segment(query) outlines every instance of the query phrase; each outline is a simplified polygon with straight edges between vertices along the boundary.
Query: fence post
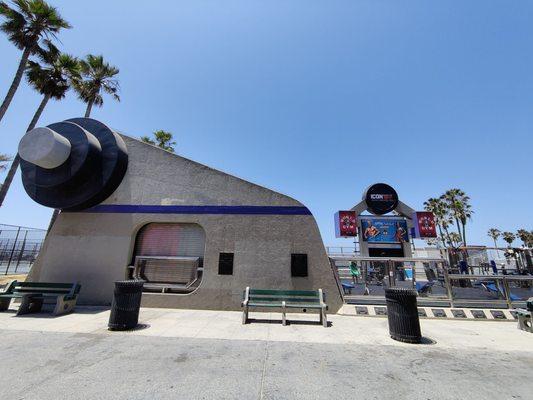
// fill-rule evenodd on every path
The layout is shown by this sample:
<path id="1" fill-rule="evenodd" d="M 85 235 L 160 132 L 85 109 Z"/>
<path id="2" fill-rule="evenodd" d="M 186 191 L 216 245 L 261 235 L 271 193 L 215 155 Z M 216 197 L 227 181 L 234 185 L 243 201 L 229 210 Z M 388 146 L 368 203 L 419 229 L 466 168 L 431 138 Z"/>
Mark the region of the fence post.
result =
<path id="1" fill-rule="evenodd" d="M 453 297 L 453 292 L 451 286 L 451 282 L 449 276 L 447 267 L 443 269 L 444 273 L 444 276 L 447 293 L 451 306 L 451 307 L 455 307 Z"/>
<path id="2" fill-rule="evenodd" d="M 24 238 L 22 243 L 21 250 L 19 254 L 15 268 L 15 273 L 17 272 L 21 258 L 22 258 L 25 250 L 26 241 L 28 232 L 28 230 L 25 230 Z"/>
<path id="3" fill-rule="evenodd" d="M 5 273 L 5 275 L 7 275 L 12 259 L 13 256 L 15 251 L 18 238 L 20 231 L 21 228 L 19 226 L 18 228 L 15 240 L 13 246 L 8 262 Z"/>
<path id="4" fill-rule="evenodd" d="M 511 309 L 512 307 L 512 303 L 510 297 L 510 292 L 509 283 L 506 277 L 507 276 L 502 276 L 503 285 L 505 298 L 507 303 L 508 308 Z"/>

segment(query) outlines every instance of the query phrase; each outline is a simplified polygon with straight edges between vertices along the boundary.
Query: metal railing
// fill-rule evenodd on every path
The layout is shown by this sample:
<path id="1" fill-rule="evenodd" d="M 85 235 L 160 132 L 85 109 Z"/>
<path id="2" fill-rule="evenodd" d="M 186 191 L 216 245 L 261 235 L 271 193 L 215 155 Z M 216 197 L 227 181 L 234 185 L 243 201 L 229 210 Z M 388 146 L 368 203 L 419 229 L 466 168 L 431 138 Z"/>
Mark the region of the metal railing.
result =
<path id="1" fill-rule="evenodd" d="M 386 287 L 402 287 L 416 289 L 419 294 L 419 301 L 447 303 L 453 308 L 458 304 L 470 304 L 474 306 L 495 306 L 512 308 L 525 302 L 529 297 L 533 297 L 533 275 L 526 275 L 512 274 L 506 271 L 507 275 L 493 274 L 484 268 L 478 269 L 483 273 L 473 274 L 459 274 L 457 269 L 448 267 L 446 260 L 437 258 L 375 258 L 344 255 L 330 256 L 335 266 L 335 272 L 343 291 L 345 301 L 355 303 L 363 300 L 367 303 L 373 300 L 383 301 Z"/>
<path id="2" fill-rule="evenodd" d="M 6 275 L 9 274 L 21 274 L 28 273 L 40 250 L 46 234 L 46 230 L 4 224 L 0 224 L 0 274 Z"/>

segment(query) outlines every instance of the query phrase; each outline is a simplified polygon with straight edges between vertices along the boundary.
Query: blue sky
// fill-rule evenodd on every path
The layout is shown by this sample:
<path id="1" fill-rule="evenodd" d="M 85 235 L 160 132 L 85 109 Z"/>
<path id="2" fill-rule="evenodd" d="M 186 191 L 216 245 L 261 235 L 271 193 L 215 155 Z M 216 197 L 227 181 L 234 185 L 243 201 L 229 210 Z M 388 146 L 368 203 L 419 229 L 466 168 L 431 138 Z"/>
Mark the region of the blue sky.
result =
<path id="1" fill-rule="evenodd" d="M 297 198 L 310 208 L 317 219 L 325 244 L 350 245 L 350 240 L 334 239 L 333 212 L 356 205 L 367 185 L 382 181 L 394 186 L 404 202 L 419 210 L 426 199 L 458 186 L 470 195 L 475 213 L 467 232 L 472 244 L 490 244 L 485 232 L 492 226 L 504 230 L 533 229 L 533 138 L 533 3 L 525 1 L 329 1 L 159 1 L 141 2 L 93 0 L 89 2 L 52 1 L 74 28 L 61 34 L 62 50 L 78 56 L 99 52 L 120 69 L 121 103 L 108 99 L 102 109 L 95 109 L 91 116 L 131 136 L 141 136 L 158 129 L 171 130 L 177 138 L 179 154 Z M 0 153 L 13 153 L 41 98 L 23 83 L 0 127 Z M 0 212 L 0 222 L 46 228 L 51 211 L 32 202 L 24 192 L 19 177 Z M 84 106 L 72 93 L 61 103 L 51 102 L 41 118 L 40 126 L 83 114 Z M 4 96 L 19 60 L 20 52 L 0 35 L 0 96 Z"/>

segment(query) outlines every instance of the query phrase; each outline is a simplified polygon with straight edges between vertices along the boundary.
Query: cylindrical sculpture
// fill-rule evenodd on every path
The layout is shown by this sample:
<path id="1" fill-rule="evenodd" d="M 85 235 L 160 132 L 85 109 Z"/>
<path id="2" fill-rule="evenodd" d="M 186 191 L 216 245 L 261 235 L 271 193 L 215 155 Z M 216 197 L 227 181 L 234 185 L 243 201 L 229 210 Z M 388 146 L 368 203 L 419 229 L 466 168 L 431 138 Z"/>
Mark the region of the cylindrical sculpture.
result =
<path id="1" fill-rule="evenodd" d="M 421 334 L 417 304 L 417 294 L 416 290 L 401 288 L 387 288 L 385 292 L 389 328 L 390 336 L 396 340 L 409 343 L 421 343 L 422 338 Z"/>
<path id="2" fill-rule="evenodd" d="M 109 330 L 126 330 L 135 328 L 137 326 L 142 295 L 142 292 L 144 281 L 136 280 L 115 281 L 115 287 L 108 326 Z"/>
<path id="3" fill-rule="evenodd" d="M 37 128 L 30 131 L 20 140 L 19 148 L 23 185 L 29 196 L 38 203 L 45 206 L 66 210 L 79 210 L 91 207 L 103 201 L 113 193 L 122 181 L 128 165 L 128 156 L 126 146 L 121 137 L 99 121 L 87 118 L 75 118 L 63 122 L 51 124 L 45 128 Z"/>

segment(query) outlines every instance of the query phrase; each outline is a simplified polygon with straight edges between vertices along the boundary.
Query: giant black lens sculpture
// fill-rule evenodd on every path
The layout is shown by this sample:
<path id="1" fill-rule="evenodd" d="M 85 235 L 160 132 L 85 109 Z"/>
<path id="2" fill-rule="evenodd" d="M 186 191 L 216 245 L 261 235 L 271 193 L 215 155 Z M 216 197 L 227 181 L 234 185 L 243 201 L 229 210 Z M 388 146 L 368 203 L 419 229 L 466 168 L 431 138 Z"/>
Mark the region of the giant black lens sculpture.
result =
<path id="1" fill-rule="evenodd" d="M 88 118 L 76 118 L 52 124 L 44 128 L 36 128 L 26 133 L 19 145 L 23 185 L 29 196 L 38 203 L 45 206 L 65 210 L 79 210 L 89 208 L 98 204 L 110 196 L 120 184 L 127 170 L 128 156 L 126 145 L 120 136 L 101 122 Z"/>

